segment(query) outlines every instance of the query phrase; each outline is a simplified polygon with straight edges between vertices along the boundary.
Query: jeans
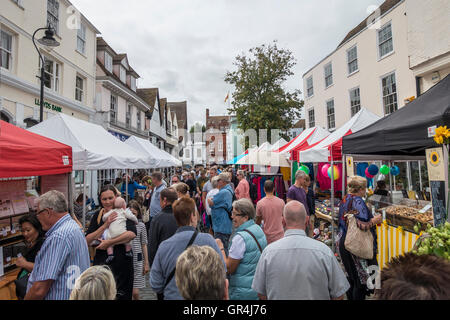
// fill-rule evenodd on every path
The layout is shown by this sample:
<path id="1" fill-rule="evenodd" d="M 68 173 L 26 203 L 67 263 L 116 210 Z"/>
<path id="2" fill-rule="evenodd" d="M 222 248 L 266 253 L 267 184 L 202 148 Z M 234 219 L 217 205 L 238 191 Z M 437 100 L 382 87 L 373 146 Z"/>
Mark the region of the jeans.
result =
<path id="1" fill-rule="evenodd" d="M 222 242 L 224 246 L 224 251 L 225 249 L 226 256 L 228 256 L 228 251 L 229 239 L 231 235 L 230 234 L 226 234 L 215 232 L 214 233 L 214 238 L 216 239 L 220 239 Z"/>

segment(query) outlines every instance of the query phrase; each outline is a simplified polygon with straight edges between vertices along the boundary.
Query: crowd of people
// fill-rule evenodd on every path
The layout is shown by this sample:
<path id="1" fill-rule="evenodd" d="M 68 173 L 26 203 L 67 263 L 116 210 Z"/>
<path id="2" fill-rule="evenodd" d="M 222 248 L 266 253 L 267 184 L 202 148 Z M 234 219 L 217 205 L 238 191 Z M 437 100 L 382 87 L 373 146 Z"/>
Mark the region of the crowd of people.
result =
<path id="1" fill-rule="evenodd" d="M 340 205 L 339 232 L 336 245 L 342 265 L 328 246 L 312 238 L 314 226 L 315 198 L 309 175 L 302 171 L 296 172 L 295 183 L 289 188 L 285 200 L 276 196 L 274 182 L 269 179 L 264 183 L 264 197 L 256 203 L 250 196 L 250 184 L 246 171 L 212 166 L 191 171 L 183 171 L 166 178 L 158 170 L 150 174 L 124 175 L 112 184 L 108 183 L 101 188 L 98 197 L 99 206 L 90 217 L 88 229 L 81 227 L 79 209 L 87 199 L 83 194 L 77 196 L 75 214 L 69 214 L 67 202 L 63 194 L 54 190 L 41 195 L 37 201 L 37 213 L 23 217 L 20 222 L 28 249 L 26 254 L 17 260 L 17 266 L 21 268 L 16 284 L 18 299 L 77 300 L 138 300 L 140 289 L 150 285 L 159 300 L 200 299 L 265 300 L 341 299 L 362 300 L 372 293 L 367 286 L 366 266 L 377 265 L 375 225 L 381 222 L 381 216 L 373 216 L 363 200 L 366 189 L 366 180 L 355 177 L 348 181 L 348 194 Z M 375 294 L 381 299 L 449 299 L 448 281 L 450 264 L 435 257 L 408 256 L 393 261 L 382 271 L 381 288 Z M 355 210 L 359 228 L 372 231 L 374 242 L 374 254 L 372 259 L 364 260 L 347 251 L 344 245 L 347 231 L 346 213 Z"/>

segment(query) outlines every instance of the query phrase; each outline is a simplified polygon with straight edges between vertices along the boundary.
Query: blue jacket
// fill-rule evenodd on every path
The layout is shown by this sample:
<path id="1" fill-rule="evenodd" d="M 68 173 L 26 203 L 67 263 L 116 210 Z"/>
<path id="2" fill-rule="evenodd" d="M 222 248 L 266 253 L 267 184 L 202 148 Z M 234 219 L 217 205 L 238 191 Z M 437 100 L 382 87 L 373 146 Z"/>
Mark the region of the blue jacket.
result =
<path id="1" fill-rule="evenodd" d="M 267 241 L 264 233 L 260 226 L 256 224 L 253 219 L 252 219 L 239 226 L 236 230 L 236 234 L 238 234 L 244 239 L 246 250 L 237 268 L 235 273 L 231 275 L 229 285 L 229 292 L 230 300 L 257 300 L 258 298 L 257 292 L 252 289 L 252 284 L 258 262 L 261 255 L 261 252 L 254 238 L 249 233 L 243 230 L 249 230 L 256 238 L 263 251 L 267 245 Z M 231 249 L 232 240 L 230 242 L 230 247 Z"/>
<path id="2" fill-rule="evenodd" d="M 135 194 L 135 190 L 138 189 L 146 189 L 146 187 L 138 184 L 136 181 L 134 181 L 128 183 L 128 193 L 131 199 L 133 199 Z M 121 193 L 125 193 L 126 191 L 126 183 L 124 183 L 122 184 Z"/>
<path id="3" fill-rule="evenodd" d="M 234 192 L 229 184 L 224 187 L 213 197 L 214 206 L 210 207 L 212 208 L 211 214 L 214 233 L 232 234 L 232 223 L 227 213 L 232 211 L 232 201 Z"/>

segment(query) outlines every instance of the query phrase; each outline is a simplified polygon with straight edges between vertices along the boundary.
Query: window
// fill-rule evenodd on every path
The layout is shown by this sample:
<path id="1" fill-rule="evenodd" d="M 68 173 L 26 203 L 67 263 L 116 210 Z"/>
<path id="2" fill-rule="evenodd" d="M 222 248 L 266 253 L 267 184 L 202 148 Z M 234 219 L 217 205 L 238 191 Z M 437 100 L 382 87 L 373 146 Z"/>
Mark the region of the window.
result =
<path id="1" fill-rule="evenodd" d="M 210 151 L 214 151 L 215 149 L 214 142 L 210 142 L 209 147 L 210 145 Z"/>
<path id="2" fill-rule="evenodd" d="M 224 142 L 220 141 L 218 143 L 218 150 L 219 152 L 223 152 L 223 143 Z"/>
<path id="3" fill-rule="evenodd" d="M 83 83 L 84 81 L 82 77 L 76 76 L 76 81 L 75 98 L 76 100 L 82 102 L 83 100 Z"/>
<path id="4" fill-rule="evenodd" d="M 393 73 L 383 78 L 382 79 L 383 101 L 384 111 L 385 115 L 395 112 L 398 108 L 397 102 L 396 83 L 395 73 Z"/>
<path id="5" fill-rule="evenodd" d="M 131 78 L 131 89 L 134 91 L 136 91 L 136 77 L 135 79 L 132 75 Z"/>
<path id="6" fill-rule="evenodd" d="M 48 88 L 53 90 L 54 91 L 58 92 L 59 88 L 60 66 L 59 64 L 44 56 L 44 85 Z"/>
<path id="7" fill-rule="evenodd" d="M 201 153 L 202 150 L 201 149 L 197 149 L 197 158 L 201 158 L 202 156 L 202 151 Z"/>
<path id="8" fill-rule="evenodd" d="M 52 26 L 55 30 L 57 35 L 58 33 L 59 35 L 59 2 L 56 0 L 48 0 L 47 3 L 47 25 L 48 25 Z"/>
<path id="9" fill-rule="evenodd" d="M 131 127 L 131 105 L 128 105 L 126 115 L 126 127 L 129 128 Z"/>
<path id="10" fill-rule="evenodd" d="M 310 97 L 314 95 L 313 83 L 313 79 L 312 76 L 307 79 L 307 97 Z"/>
<path id="11" fill-rule="evenodd" d="M 140 129 L 141 129 L 141 111 L 138 110 L 137 113 L 137 128 Z"/>
<path id="12" fill-rule="evenodd" d="M 0 65 L 1 67 L 9 70 L 11 69 L 12 53 L 12 35 L 9 34 L 2 30 L 0 32 L 1 33 L 0 52 Z"/>
<path id="13" fill-rule="evenodd" d="M 190 158 L 190 149 L 188 148 L 186 148 L 186 158 Z"/>
<path id="14" fill-rule="evenodd" d="M 347 53 L 348 69 L 348 73 L 349 75 L 353 73 L 358 70 L 357 50 L 357 48 L 355 45 L 354 47 L 348 50 Z"/>
<path id="15" fill-rule="evenodd" d="M 77 31 L 77 50 L 81 53 L 85 54 L 86 35 L 86 26 L 83 24 L 81 24 L 79 29 Z"/>
<path id="16" fill-rule="evenodd" d="M 315 127 L 315 113 L 314 109 L 310 109 L 309 111 L 308 109 L 308 118 L 309 126 L 310 128 Z"/>
<path id="17" fill-rule="evenodd" d="M 126 83 L 126 71 L 121 65 L 120 67 L 120 80 L 125 83 Z"/>
<path id="18" fill-rule="evenodd" d="M 111 55 L 106 52 L 105 53 L 105 67 L 109 72 L 113 72 L 113 60 Z"/>
<path id="19" fill-rule="evenodd" d="M 333 84 L 332 66 L 331 62 L 324 67 L 325 83 L 325 88 L 327 88 Z"/>
<path id="20" fill-rule="evenodd" d="M 361 108 L 360 99 L 360 90 L 359 88 L 355 88 L 350 91 L 351 112 L 351 115 L 352 117 L 359 112 Z"/>
<path id="21" fill-rule="evenodd" d="M 117 97 L 112 95 L 111 94 L 110 111 L 110 118 L 111 122 L 116 122 L 117 118 Z"/>
<path id="22" fill-rule="evenodd" d="M 334 104 L 334 100 L 331 100 L 327 102 L 327 119 L 328 129 L 334 129 L 335 127 L 335 117 Z"/>
<path id="23" fill-rule="evenodd" d="M 379 56 L 380 60 L 382 58 L 393 51 L 393 47 L 392 30 L 391 23 L 389 23 L 386 25 L 378 31 L 378 40 L 379 52 Z"/>

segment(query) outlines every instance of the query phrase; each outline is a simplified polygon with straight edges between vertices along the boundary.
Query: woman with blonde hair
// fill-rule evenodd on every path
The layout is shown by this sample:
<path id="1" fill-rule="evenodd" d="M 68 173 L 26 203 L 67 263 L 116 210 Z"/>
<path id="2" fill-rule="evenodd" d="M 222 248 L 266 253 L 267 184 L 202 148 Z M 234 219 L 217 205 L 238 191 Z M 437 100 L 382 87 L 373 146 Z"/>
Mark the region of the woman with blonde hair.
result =
<path id="1" fill-rule="evenodd" d="M 364 300 L 366 295 L 370 294 L 366 285 L 368 276 L 365 270 L 368 266 L 374 265 L 378 265 L 376 258 L 377 248 L 376 224 L 382 223 L 381 215 L 374 217 L 362 198 L 366 195 L 367 181 L 364 177 L 354 176 L 348 180 L 348 193 L 344 200 L 341 202 L 339 210 L 339 232 L 336 245 L 339 251 L 342 262 L 348 275 L 350 287 L 347 293 L 348 300 Z M 345 241 L 347 230 L 347 223 L 345 215 L 351 211 L 356 211 L 355 216 L 358 227 L 362 230 L 370 230 L 373 237 L 373 258 L 368 260 L 358 257 L 349 252 L 345 247 Z"/>
<path id="2" fill-rule="evenodd" d="M 98 265 L 100 266 L 93 266 L 84 271 L 76 281 L 70 296 L 70 300 L 115 300 L 116 296 L 116 285 L 114 277 L 110 269 L 106 266 Z"/>
<path id="3" fill-rule="evenodd" d="M 173 185 L 171 187 L 176 190 L 178 197 L 179 200 L 182 197 L 190 197 L 189 190 L 190 190 L 188 185 L 185 183 L 181 182 Z"/>

